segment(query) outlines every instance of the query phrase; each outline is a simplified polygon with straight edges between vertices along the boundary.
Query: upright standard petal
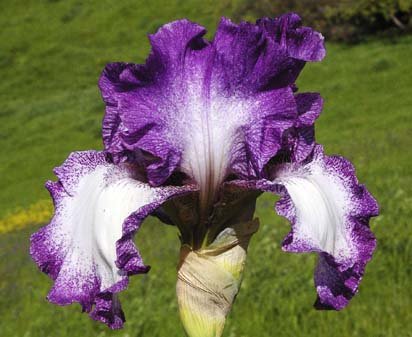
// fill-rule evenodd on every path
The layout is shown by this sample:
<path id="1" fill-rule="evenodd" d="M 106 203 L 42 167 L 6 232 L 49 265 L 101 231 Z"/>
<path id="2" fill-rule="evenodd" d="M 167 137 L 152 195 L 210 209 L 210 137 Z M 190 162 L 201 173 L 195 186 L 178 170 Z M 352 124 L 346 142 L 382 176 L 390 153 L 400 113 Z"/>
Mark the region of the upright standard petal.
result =
<path id="1" fill-rule="evenodd" d="M 102 321 L 112 328 L 119 328 L 123 325 L 124 317 L 116 293 L 126 288 L 128 281 L 127 275 L 147 272 L 150 268 L 145 266 L 132 240 L 143 219 L 168 199 L 191 189 L 175 187 L 152 188 L 147 184 L 137 180 L 137 173 L 131 165 L 114 165 L 109 163 L 102 152 L 87 151 L 72 153 L 62 166 L 55 169 L 55 173 L 59 179 L 57 182 L 48 182 L 46 185 L 54 199 L 55 213 L 51 223 L 32 235 L 30 251 L 33 258 L 41 270 L 47 274 L 55 281 L 47 298 L 52 302 L 63 306 L 78 301 L 82 306 L 84 311 L 89 312 L 92 318 Z"/>
<path id="2" fill-rule="evenodd" d="M 278 193 L 282 196 L 276 206 L 277 212 L 288 219 L 292 225 L 292 229 L 283 242 L 283 250 L 291 252 L 316 252 L 320 253 L 319 259 L 315 274 L 315 280 L 318 296 L 315 306 L 320 309 L 341 309 L 346 306 L 357 290 L 367 262 L 371 259 L 376 243 L 368 224 L 370 217 L 378 215 L 378 206 L 375 200 L 363 185 L 359 185 L 353 165 L 341 156 L 324 156 L 322 147 L 318 145 L 314 148 L 313 154 L 305 161 L 301 163 L 289 163 L 279 164 L 273 171 L 273 181 L 261 181 L 256 185 L 260 190 Z"/>
<path id="3" fill-rule="evenodd" d="M 264 18 L 257 21 L 256 25 L 246 22 L 235 24 L 230 19 L 222 18 L 213 42 L 222 61 L 228 81 L 232 87 L 241 85 L 245 89 L 250 89 L 251 86 L 259 89 L 280 88 L 293 84 L 307 61 L 321 61 L 326 54 L 322 35 L 308 27 L 301 27 L 301 19 L 297 14 L 291 13 L 273 19 L 269 18 Z"/>
<path id="4" fill-rule="evenodd" d="M 283 133 L 295 124 L 298 113 L 292 86 L 297 75 L 307 60 L 318 60 L 322 57 L 323 41 L 315 32 L 301 33 L 296 17 L 292 20 L 277 19 L 256 24 L 242 23 L 237 25 L 223 18 L 211 43 L 203 39 L 205 28 L 184 19 L 163 26 L 156 34 L 150 36 L 152 51 L 145 65 L 124 64 L 120 63 L 108 65 L 104 71 L 99 83 L 106 106 L 103 133 L 106 149 L 116 161 L 127 160 L 130 156 L 144 163 L 149 181 L 153 185 L 160 185 L 176 170 L 183 171 L 200 185 L 202 206 L 213 204 L 216 187 L 229 175 L 233 173 L 243 178 L 259 177 L 265 164 L 281 149 Z M 307 51 L 299 53 L 300 47 Z"/>

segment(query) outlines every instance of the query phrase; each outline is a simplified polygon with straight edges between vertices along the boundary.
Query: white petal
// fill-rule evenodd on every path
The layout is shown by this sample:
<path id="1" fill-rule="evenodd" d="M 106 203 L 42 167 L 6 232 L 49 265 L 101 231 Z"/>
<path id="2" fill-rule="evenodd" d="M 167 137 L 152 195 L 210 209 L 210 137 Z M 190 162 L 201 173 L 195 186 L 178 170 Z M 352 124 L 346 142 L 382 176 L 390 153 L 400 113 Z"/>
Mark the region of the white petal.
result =
<path id="1" fill-rule="evenodd" d="M 97 305 L 91 314 L 93 318 L 103 321 L 113 328 L 121 327 L 123 316 L 119 304 L 114 294 L 127 286 L 127 274 L 143 273 L 148 271 L 132 241 L 134 232 L 138 229 L 143 219 L 168 198 L 182 192 L 185 188 L 170 187 L 152 188 L 147 184 L 134 179 L 135 172 L 130 166 L 109 164 L 102 153 L 89 151 L 73 153 L 62 166 L 55 170 L 59 182 L 49 182 L 47 186 L 51 192 L 55 205 L 55 214 L 50 224 L 33 235 L 31 239 L 31 254 L 41 269 L 54 279 L 55 283 L 48 297 L 50 301 L 62 305 L 77 302 L 81 303 L 84 310 L 90 312 L 93 305 Z M 117 243 L 122 238 L 122 244 Z"/>

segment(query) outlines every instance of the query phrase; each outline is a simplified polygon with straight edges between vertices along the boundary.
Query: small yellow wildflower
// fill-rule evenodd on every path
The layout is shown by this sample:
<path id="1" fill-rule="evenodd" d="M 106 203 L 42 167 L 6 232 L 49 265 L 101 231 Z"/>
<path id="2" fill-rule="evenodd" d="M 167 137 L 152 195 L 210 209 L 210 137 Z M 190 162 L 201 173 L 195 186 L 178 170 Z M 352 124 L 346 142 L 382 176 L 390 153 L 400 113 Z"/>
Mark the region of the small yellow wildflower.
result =
<path id="1" fill-rule="evenodd" d="M 9 232 L 15 230 L 21 229 L 30 225 L 46 223 L 50 218 L 53 210 L 52 205 L 48 200 L 41 200 L 29 206 L 27 209 L 19 208 L 5 216 L 3 219 L 0 219 L 0 234 Z"/>

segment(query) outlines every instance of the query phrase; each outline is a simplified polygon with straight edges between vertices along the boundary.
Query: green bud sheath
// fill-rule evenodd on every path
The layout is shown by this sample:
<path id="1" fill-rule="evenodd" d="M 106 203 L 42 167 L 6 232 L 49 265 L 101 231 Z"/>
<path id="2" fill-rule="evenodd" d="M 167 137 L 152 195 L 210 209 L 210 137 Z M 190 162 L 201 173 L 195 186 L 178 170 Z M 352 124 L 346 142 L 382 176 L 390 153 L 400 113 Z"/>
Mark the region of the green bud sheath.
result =
<path id="1" fill-rule="evenodd" d="M 178 277 L 176 289 L 181 319 L 186 332 L 189 337 L 221 337 L 225 321 L 240 287 L 247 254 L 247 248 L 251 237 L 258 229 L 259 223 L 256 219 L 251 221 L 239 224 L 224 229 L 208 247 L 193 251 L 188 245 L 181 246 L 180 259 L 178 270 Z"/>

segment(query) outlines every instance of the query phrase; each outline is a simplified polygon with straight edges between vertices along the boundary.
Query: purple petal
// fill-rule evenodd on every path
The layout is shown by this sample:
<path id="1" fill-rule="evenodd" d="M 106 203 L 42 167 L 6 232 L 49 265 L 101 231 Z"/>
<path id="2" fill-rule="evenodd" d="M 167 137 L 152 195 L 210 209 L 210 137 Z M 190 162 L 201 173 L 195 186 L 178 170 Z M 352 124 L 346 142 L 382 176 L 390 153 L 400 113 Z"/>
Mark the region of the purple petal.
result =
<path id="1" fill-rule="evenodd" d="M 179 80 L 180 74 L 185 68 L 185 61 L 188 53 L 204 44 L 202 36 L 205 32 L 204 28 L 187 20 L 181 20 L 164 25 L 156 34 L 150 36 L 152 51 L 145 65 L 140 65 L 117 63 L 107 65 L 99 81 L 99 85 L 103 99 L 106 104 L 106 112 L 103 124 L 103 137 L 105 148 L 112 156 L 115 163 L 127 160 L 129 152 L 138 152 L 140 157 L 142 151 L 150 153 L 152 157 L 146 162 L 149 181 L 154 185 L 159 185 L 165 181 L 175 169 L 181 160 L 181 150 L 177 142 L 170 138 L 174 136 L 168 128 L 173 120 L 167 119 L 168 115 L 187 102 L 182 99 L 182 95 L 176 95 L 176 91 L 185 88 L 179 88 Z"/>
<path id="2" fill-rule="evenodd" d="M 314 125 L 315 121 L 320 115 L 323 105 L 323 98 L 317 93 L 302 93 L 295 96 L 298 112 L 298 116 L 293 127 L 288 130 L 284 135 L 284 141 L 283 148 L 288 150 L 290 153 L 291 162 L 300 162 L 306 159 L 313 151 L 315 144 L 315 130 Z"/>
<path id="3" fill-rule="evenodd" d="M 317 93 L 302 93 L 295 96 L 297 107 L 299 117 L 296 125 L 297 127 L 312 126 L 315 122 L 315 121 L 319 116 L 322 110 L 323 106 L 323 100 L 321 96 Z"/>
<path id="4" fill-rule="evenodd" d="M 127 287 L 128 280 L 127 275 L 147 272 L 150 268 L 145 266 L 132 240 L 133 236 L 146 216 L 168 198 L 187 192 L 189 187 L 174 187 L 152 188 L 147 184 L 136 180 L 136 173 L 131 165 L 114 165 L 107 162 L 102 152 L 87 151 L 72 153 L 62 166 L 54 169 L 59 181 L 46 183 L 54 202 L 55 213 L 51 223 L 32 235 L 30 253 L 39 268 L 54 280 L 54 284 L 48 296 L 49 301 L 63 306 L 78 301 L 82 306 L 84 311 L 89 312 L 91 317 L 105 323 L 114 330 L 123 326 L 124 316 L 116 294 Z"/>
<path id="5" fill-rule="evenodd" d="M 300 27 L 301 23 L 301 19 L 296 13 L 289 13 L 274 19 L 265 18 L 258 21 L 258 23 L 267 33 L 271 37 L 283 48 L 287 51 L 288 55 L 293 58 L 304 61 L 320 61 L 325 57 L 326 53 L 324 45 L 324 38 L 320 33 L 315 31 L 309 27 Z"/>
<path id="6" fill-rule="evenodd" d="M 217 53 L 216 57 L 218 61 L 215 66 L 221 66 L 226 78 L 226 85 L 230 88 L 241 88 L 246 91 L 273 88 L 278 88 L 293 84 L 305 64 L 305 61 L 320 61 L 325 54 L 323 38 L 320 34 L 307 27 L 300 27 L 300 18 L 295 14 L 287 14 L 275 19 L 265 18 L 257 21 L 256 25 L 246 22 L 235 24 L 228 19 L 222 18 L 213 41 Z"/>
<path id="7" fill-rule="evenodd" d="M 121 63 L 108 65 L 104 71 L 99 83 L 107 107 L 103 127 L 103 136 L 106 149 L 115 162 L 128 161 L 132 152 L 136 154 L 132 157 L 145 164 L 149 184 L 159 186 L 176 170 L 182 171 L 198 183 L 202 192 L 201 200 L 207 198 L 228 175 L 234 173 L 243 178 L 259 177 L 266 163 L 281 149 L 284 132 L 295 124 L 298 114 L 292 86 L 305 61 L 315 59 L 316 50 L 324 48 L 321 42 L 315 45 L 317 35 L 301 32 L 296 17 L 262 20 L 255 25 L 248 23 L 234 24 L 227 19 L 222 19 L 213 42 L 204 41 L 205 28 L 183 19 L 164 26 L 150 38 L 152 50 L 146 64 L 141 66 Z M 297 52 L 301 46 L 305 51 Z"/>
<path id="8" fill-rule="evenodd" d="M 106 149 L 111 155 L 114 162 L 117 163 L 128 160 L 127 159 L 131 152 L 123 147 L 121 136 L 126 130 L 120 118 L 118 111 L 117 91 L 121 92 L 129 89 L 135 86 L 142 85 L 144 78 L 142 74 L 140 74 L 138 65 L 122 63 L 112 63 L 107 65 L 99 81 L 99 85 L 103 99 L 106 104 L 106 112 L 103 120 L 102 131 L 103 142 Z"/>

